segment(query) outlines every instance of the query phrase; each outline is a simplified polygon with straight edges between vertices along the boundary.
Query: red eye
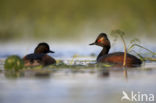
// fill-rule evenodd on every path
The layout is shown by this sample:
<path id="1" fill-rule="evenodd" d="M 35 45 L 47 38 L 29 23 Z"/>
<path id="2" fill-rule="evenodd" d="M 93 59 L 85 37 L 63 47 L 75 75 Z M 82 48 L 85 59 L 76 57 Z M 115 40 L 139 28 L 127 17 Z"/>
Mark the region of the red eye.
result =
<path id="1" fill-rule="evenodd" d="M 101 39 L 99 39 L 98 42 L 101 42 Z"/>

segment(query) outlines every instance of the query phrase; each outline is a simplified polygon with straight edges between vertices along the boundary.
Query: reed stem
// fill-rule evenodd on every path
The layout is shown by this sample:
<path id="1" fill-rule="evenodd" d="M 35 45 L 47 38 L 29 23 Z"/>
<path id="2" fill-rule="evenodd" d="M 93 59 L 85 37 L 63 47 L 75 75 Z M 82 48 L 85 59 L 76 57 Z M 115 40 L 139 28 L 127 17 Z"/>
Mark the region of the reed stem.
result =
<path id="1" fill-rule="evenodd" d="M 127 51 L 126 47 L 127 49 L 125 41 L 122 35 L 120 35 L 124 45 L 124 55 L 123 66 L 126 66 L 126 60 L 127 58 L 126 59 L 127 55 Z"/>

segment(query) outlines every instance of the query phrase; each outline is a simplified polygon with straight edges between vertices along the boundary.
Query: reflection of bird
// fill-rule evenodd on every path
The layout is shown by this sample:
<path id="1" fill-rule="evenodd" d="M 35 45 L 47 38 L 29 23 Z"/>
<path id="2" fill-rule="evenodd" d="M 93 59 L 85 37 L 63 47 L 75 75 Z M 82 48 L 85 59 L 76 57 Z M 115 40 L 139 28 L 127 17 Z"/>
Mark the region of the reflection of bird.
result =
<path id="1" fill-rule="evenodd" d="M 123 96 L 121 99 L 121 100 L 125 99 L 130 101 L 130 99 L 125 91 L 122 92 Z"/>

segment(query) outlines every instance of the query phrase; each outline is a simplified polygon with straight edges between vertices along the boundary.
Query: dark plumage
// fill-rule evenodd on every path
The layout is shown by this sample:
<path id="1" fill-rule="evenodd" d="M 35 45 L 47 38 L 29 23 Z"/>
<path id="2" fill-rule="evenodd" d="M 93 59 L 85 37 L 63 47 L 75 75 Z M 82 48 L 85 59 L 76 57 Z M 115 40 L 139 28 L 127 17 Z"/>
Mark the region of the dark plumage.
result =
<path id="1" fill-rule="evenodd" d="M 117 66 L 121 66 L 123 65 L 124 57 L 124 52 L 117 52 L 109 54 L 108 55 L 109 51 L 109 50 L 111 47 L 109 39 L 108 39 L 106 34 L 105 33 L 101 33 L 97 38 L 95 42 L 90 44 L 91 45 L 97 45 L 103 47 L 102 51 L 100 53 L 97 58 L 97 63 L 106 63 L 115 64 Z M 133 67 L 140 66 L 142 63 L 142 61 L 136 57 L 132 55 L 127 53 L 126 60 L 126 66 L 129 67 Z"/>
<path id="2" fill-rule="evenodd" d="M 48 55 L 46 54 L 49 53 L 55 53 L 52 51 L 50 51 L 49 45 L 46 43 L 39 43 L 37 47 L 35 48 L 34 53 L 26 55 L 23 59 L 24 61 L 24 65 L 27 66 L 36 66 L 41 65 L 46 66 L 52 64 L 56 64 L 56 60 Z"/>

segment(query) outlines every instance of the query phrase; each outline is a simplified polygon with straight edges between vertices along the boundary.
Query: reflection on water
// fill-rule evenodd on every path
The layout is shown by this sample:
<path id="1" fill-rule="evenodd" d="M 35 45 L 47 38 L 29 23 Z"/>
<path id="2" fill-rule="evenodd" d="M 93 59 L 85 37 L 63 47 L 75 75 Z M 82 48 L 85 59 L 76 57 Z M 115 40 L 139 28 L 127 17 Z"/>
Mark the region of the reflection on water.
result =
<path id="1" fill-rule="evenodd" d="M 115 69 L 107 68 L 97 68 L 99 67 L 87 68 L 82 66 L 80 69 L 62 68 L 63 69 L 52 68 L 36 69 L 34 70 L 28 69 L 22 72 L 18 72 L 14 73 L 4 71 L 1 67 L 0 76 L 0 103 L 121 103 L 122 92 L 124 89 L 129 95 L 131 91 L 145 93 L 149 93 L 156 94 L 156 87 L 155 89 L 156 84 L 155 80 L 156 76 L 156 63 L 149 62 L 151 63 L 146 63 L 140 68 L 133 68 L 127 69 L 127 73 L 128 77 L 125 78 L 124 73 L 126 73 L 122 68 Z"/>
<path id="2" fill-rule="evenodd" d="M 122 92 L 124 89 L 129 95 L 131 91 L 145 93 L 151 93 L 156 95 L 156 87 L 155 89 L 156 84 L 155 80 L 156 78 L 156 62 L 147 62 L 142 65 L 142 67 L 136 68 L 102 68 L 95 66 L 94 61 L 97 57 L 90 57 L 91 53 L 99 53 L 101 48 L 96 47 L 90 48 L 86 42 L 86 46 L 79 45 L 79 46 L 75 45 L 75 47 L 65 46 L 59 47 L 54 45 L 53 49 L 56 53 L 51 55 L 57 59 L 62 59 L 64 63 L 70 65 L 76 65 L 71 68 L 63 65 L 59 68 L 52 67 L 40 69 L 27 69 L 20 72 L 12 72 L 4 71 L 3 63 L 5 58 L 9 55 L 16 54 L 20 55 L 22 58 L 26 54 L 31 53 L 35 47 L 37 43 L 31 46 L 26 44 L 24 48 L 22 43 L 20 47 L 20 45 L 14 45 L 10 46 L 2 45 L 3 50 L 0 50 L 0 58 L 1 56 L 0 63 L 0 103 L 121 103 Z M 72 56 L 76 54 L 84 56 L 90 56 L 84 58 L 77 57 L 73 59 Z M 88 66 L 89 63 L 92 63 L 92 65 Z M 89 51 L 83 51 L 87 49 Z M 113 51 L 118 51 L 117 49 Z"/>

